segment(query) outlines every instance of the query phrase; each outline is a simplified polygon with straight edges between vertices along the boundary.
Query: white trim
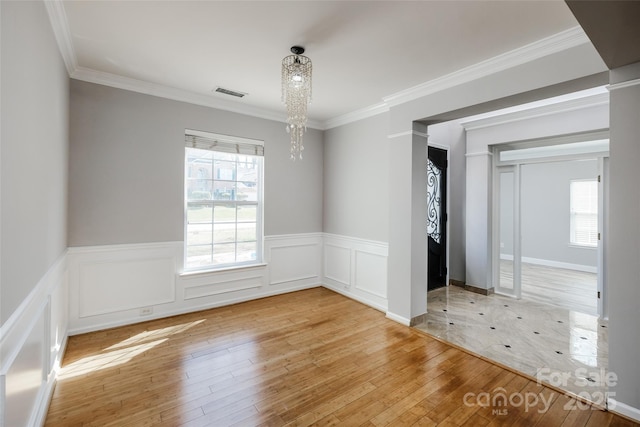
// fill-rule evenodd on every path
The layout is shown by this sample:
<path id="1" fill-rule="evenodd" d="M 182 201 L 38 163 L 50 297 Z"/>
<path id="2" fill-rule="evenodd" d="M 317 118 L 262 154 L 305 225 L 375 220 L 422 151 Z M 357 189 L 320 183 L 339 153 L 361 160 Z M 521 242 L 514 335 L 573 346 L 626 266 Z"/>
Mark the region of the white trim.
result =
<path id="1" fill-rule="evenodd" d="M 97 323 L 87 326 L 70 328 L 68 335 L 70 336 L 107 329 L 139 323 L 178 315 L 191 313 L 214 308 L 226 306 L 258 299 L 301 290 L 314 288 L 322 286 L 319 284 L 312 284 L 310 285 L 301 285 L 294 288 L 279 289 L 257 295 L 251 295 L 217 301 L 214 303 L 209 303 L 194 305 L 184 308 L 173 310 L 134 319 L 123 319 L 112 321 Z"/>
<path id="2" fill-rule="evenodd" d="M 391 107 L 429 95 L 433 93 L 481 78 L 553 54 L 584 44 L 591 42 L 579 25 L 572 28 L 521 47 L 446 75 L 382 98 Z"/>
<path id="3" fill-rule="evenodd" d="M 67 251 L 65 250 L 56 260 L 42 277 L 33 289 L 0 328 L 0 346 L 3 350 L 0 354 L 0 375 L 6 374 L 9 368 L 14 361 L 22 346 L 26 340 L 33 326 L 49 301 L 49 296 L 55 287 L 60 284 L 57 279 L 61 277 L 67 265 Z"/>
<path id="4" fill-rule="evenodd" d="M 400 316 L 389 311 L 387 311 L 386 314 L 386 318 L 387 318 L 394 321 L 406 326 L 410 326 L 410 319 Z"/>
<path id="5" fill-rule="evenodd" d="M 323 286 L 382 311 L 386 312 L 388 304 L 387 296 L 388 292 L 387 275 L 388 243 L 340 235 L 325 233 L 323 238 L 322 263 L 322 280 Z M 333 250 L 333 256 L 329 257 L 329 250 Z"/>
<path id="6" fill-rule="evenodd" d="M 331 240 L 339 240 L 339 241 L 356 243 L 369 246 L 377 246 L 380 250 L 386 251 L 388 247 L 388 243 L 386 242 L 365 239 L 340 235 L 329 233 L 322 233 L 324 238 Z"/>
<path id="7" fill-rule="evenodd" d="M 408 136 L 419 136 L 424 138 L 427 139 L 429 138 L 429 134 L 424 132 L 422 132 L 415 130 L 410 130 L 406 131 L 387 135 L 387 138 L 391 139 L 399 137 Z"/>
<path id="8" fill-rule="evenodd" d="M 28 413 L 23 415 L 29 420 L 27 425 L 44 425 L 50 399 L 52 395 L 61 360 L 66 348 L 68 323 L 66 311 L 67 287 L 67 250 L 65 249 L 49 268 L 26 298 L 22 302 L 0 329 L 0 346 L 3 350 L 0 354 L 0 426 L 4 422 L 6 398 L 6 376 L 10 374 L 12 366 L 21 352 L 25 350 L 25 344 L 31 335 L 40 341 L 42 348 L 41 366 L 31 366 L 30 369 L 38 368 L 42 373 L 42 381 L 38 389 Z M 60 334 L 53 338 L 50 332 L 53 327 L 57 328 Z M 43 329 L 35 327 L 41 320 Z M 55 314 L 51 308 L 56 307 Z"/>
<path id="9" fill-rule="evenodd" d="M 286 115 L 282 112 L 277 112 L 244 104 L 240 101 L 234 101 L 219 99 L 211 95 L 198 93 L 113 74 L 82 67 L 76 67 L 70 77 L 74 79 L 154 96 L 213 108 L 254 117 L 286 123 Z M 307 123 L 308 128 L 323 129 L 322 123 L 315 120 L 309 119 Z"/>
<path id="10" fill-rule="evenodd" d="M 436 92 L 459 85 L 574 47 L 591 42 L 579 25 L 572 28 L 451 73 L 384 97 L 381 102 L 322 121 L 308 119 L 308 127 L 321 130 L 329 129 L 387 112 L 394 106 L 423 97 Z M 242 102 L 219 99 L 212 95 L 193 92 L 83 67 L 78 64 L 67 17 L 62 0 L 50 0 L 45 3 L 58 46 L 70 77 L 75 79 L 173 100 L 191 103 L 241 114 L 286 123 L 285 113 L 247 105 Z"/>
<path id="11" fill-rule="evenodd" d="M 611 84 L 606 86 L 607 90 L 611 91 L 624 88 L 633 86 L 640 85 L 640 78 L 636 79 L 618 83 Z"/>
<path id="12" fill-rule="evenodd" d="M 389 106 L 383 102 L 360 109 L 326 120 L 322 125 L 322 129 L 326 130 L 375 116 L 390 111 Z"/>
<path id="13" fill-rule="evenodd" d="M 69 271 L 70 282 L 69 321 L 69 335 L 77 334 L 212 308 L 321 285 L 322 232 L 264 236 L 265 264 L 180 275 L 184 241 L 135 244 L 125 244 L 69 248 Z M 104 293 L 103 280 L 107 283 L 117 282 L 120 289 L 128 285 L 118 282 L 121 275 L 135 274 L 135 298 L 124 301 L 113 300 L 103 301 L 99 299 Z M 115 268 L 108 278 L 96 275 L 111 265 Z M 159 257 L 165 260 L 160 264 L 162 271 L 158 272 L 153 261 Z M 141 315 L 142 308 L 150 308 L 153 314 Z M 158 286 L 159 280 L 164 285 Z"/>
<path id="14" fill-rule="evenodd" d="M 72 38 L 64 5 L 62 0 L 49 0 L 44 2 L 55 37 L 69 76 L 73 74 L 78 67 L 78 65 Z"/>
<path id="15" fill-rule="evenodd" d="M 537 106 L 516 111 L 511 111 L 489 117 L 485 117 L 461 121 L 460 123 L 463 128 L 468 131 L 486 128 L 531 119 L 593 107 L 609 104 L 609 92 L 560 102 L 555 102 L 547 100 L 547 105 Z"/>
<path id="16" fill-rule="evenodd" d="M 480 151 L 482 152 L 467 153 L 466 152 L 465 157 L 478 157 L 482 156 L 491 157 L 493 156 L 493 153 L 488 151 Z"/>
<path id="17" fill-rule="evenodd" d="M 631 406 L 613 399 L 615 398 L 607 397 L 607 410 L 621 415 L 632 419 L 640 423 L 640 409 Z"/>
<path id="18" fill-rule="evenodd" d="M 322 286 L 326 288 L 342 295 L 348 298 L 359 302 L 375 309 L 384 313 L 386 313 L 387 307 L 361 295 L 356 295 L 341 288 L 333 284 L 324 282 Z"/>

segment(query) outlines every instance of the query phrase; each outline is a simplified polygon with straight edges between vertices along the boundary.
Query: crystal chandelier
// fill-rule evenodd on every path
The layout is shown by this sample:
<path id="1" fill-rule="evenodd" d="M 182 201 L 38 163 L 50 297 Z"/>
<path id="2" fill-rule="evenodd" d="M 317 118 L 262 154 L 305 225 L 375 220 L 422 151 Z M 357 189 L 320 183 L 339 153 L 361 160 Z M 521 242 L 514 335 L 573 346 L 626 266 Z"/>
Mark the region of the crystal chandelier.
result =
<path id="1" fill-rule="evenodd" d="M 293 46 L 291 49 L 292 55 L 285 57 L 282 62 L 282 100 L 285 104 L 287 109 L 287 124 L 286 129 L 291 137 L 290 157 L 294 162 L 297 158 L 302 159 L 303 145 L 303 135 L 306 130 L 307 118 L 307 108 L 308 104 L 311 100 L 312 88 L 311 75 L 312 77 L 312 65 L 311 60 L 307 57 L 302 55 L 304 52 L 304 48 L 299 46 Z"/>

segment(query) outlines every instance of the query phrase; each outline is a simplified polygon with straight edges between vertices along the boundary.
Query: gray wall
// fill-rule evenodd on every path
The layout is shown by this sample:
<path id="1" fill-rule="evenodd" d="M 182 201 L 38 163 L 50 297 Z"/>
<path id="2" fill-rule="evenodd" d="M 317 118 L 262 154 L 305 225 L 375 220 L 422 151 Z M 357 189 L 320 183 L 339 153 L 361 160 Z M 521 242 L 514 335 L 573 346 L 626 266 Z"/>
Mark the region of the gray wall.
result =
<path id="1" fill-rule="evenodd" d="M 640 217 L 640 191 L 638 187 L 640 180 L 640 145 L 637 140 L 640 133 L 640 83 L 640 62 L 611 72 L 611 84 L 633 82 L 628 86 L 613 86 L 610 95 L 610 170 L 609 251 L 606 258 L 608 275 L 609 305 L 609 371 L 618 375 L 618 383 L 608 389 L 616 393 L 615 400 L 635 408 L 635 417 L 638 418 L 640 407 L 640 363 L 638 363 L 640 344 L 640 335 L 637 330 L 640 325 L 640 311 L 638 307 L 640 300 L 640 283 L 638 269 L 640 262 L 640 227 L 638 221 Z"/>
<path id="2" fill-rule="evenodd" d="M 380 114 L 370 118 L 335 128 L 326 131 L 324 139 L 324 232 L 341 235 L 384 242 L 388 241 L 388 180 L 388 155 L 389 151 L 388 132 L 388 114 Z"/>
<path id="3" fill-rule="evenodd" d="M 429 126 L 428 131 L 430 143 L 449 146 L 449 163 L 448 167 L 449 179 L 449 210 L 448 214 L 449 230 L 449 278 L 465 282 L 465 209 L 466 165 L 465 161 L 466 143 L 466 137 L 464 129 L 457 120 Z"/>
<path id="4" fill-rule="evenodd" d="M 305 159 L 293 163 L 289 158 L 289 140 L 283 123 L 261 119 L 84 82 L 72 80 L 70 108 L 69 203 L 69 246 L 139 243 L 183 240 L 184 132 L 186 128 L 265 141 L 265 186 L 264 235 L 322 232 L 322 177 L 323 159 L 322 132 L 311 129 L 305 135 Z"/>
<path id="5" fill-rule="evenodd" d="M 4 323 L 33 289 L 56 260 L 66 249 L 67 198 L 68 106 L 69 80 L 52 31 L 44 4 L 40 2 L 0 2 L 1 12 L 1 152 L 0 183 L 1 189 L 0 218 L 1 251 L 0 296 L 0 323 Z"/>
<path id="6" fill-rule="evenodd" d="M 570 197 L 569 193 L 570 181 L 576 179 L 596 179 L 598 174 L 597 160 L 586 160 L 584 161 L 565 161 L 545 163 L 528 164 L 521 166 L 521 210 L 522 256 L 539 259 L 595 267 L 597 266 L 597 250 L 593 248 L 584 248 L 569 246 L 570 222 Z M 500 253 L 512 254 L 513 230 L 512 226 L 503 228 L 510 232 L 501 237 L 501 243 L 505 243 Z M 513 203 L 513 192 L 506 194 L 500 194 L 506 205 Z"/>

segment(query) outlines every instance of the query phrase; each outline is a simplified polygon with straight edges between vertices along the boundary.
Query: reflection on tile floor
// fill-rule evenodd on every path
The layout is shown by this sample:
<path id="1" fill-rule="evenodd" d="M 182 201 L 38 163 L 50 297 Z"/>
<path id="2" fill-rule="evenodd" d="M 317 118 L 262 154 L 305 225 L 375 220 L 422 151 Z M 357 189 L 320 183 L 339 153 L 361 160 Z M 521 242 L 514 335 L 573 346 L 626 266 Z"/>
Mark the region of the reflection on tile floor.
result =
<path id="1" fill-rule="evenodd" d="M 606 372 L 608 364 L 607 322 L 590 315 L 548 305 L 496 295 L 485 296 L 470 292 L 458 287 L 450 286 L 428 292 L 427 321 L 415 327 L 432 335 L 524 373 L 541 379 L 565 390 L 589 399 L 603 406 L 607 382 Z"/>

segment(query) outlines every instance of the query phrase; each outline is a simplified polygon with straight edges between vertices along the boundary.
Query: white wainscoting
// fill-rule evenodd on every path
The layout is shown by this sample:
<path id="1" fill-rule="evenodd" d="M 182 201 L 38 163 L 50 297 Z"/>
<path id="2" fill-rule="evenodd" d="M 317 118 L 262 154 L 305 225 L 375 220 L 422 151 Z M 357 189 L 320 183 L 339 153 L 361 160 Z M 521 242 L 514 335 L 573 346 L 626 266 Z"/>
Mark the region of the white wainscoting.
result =
<path id="1" fill-rule="evenodd" d="M 67 340 L 67 260 L 65 251 L 54 263 L 40 280 L 33 290 L 0 329 L 0 415 L 0 426 L 30 426 L 43 424 Z"/>
<path id="2" fill-rule="evenodd" d="M 388 243 L 367 240 L 324 233 L 323 267 L 323 280 L 324 286 L 377 309 L 386 312 L 388 304 L 387 299 L 387 269 Z"/>
<path id="3" fill-rule="evenodd" d="M 264 240 L 265 263 L 255 266 L 222 270 L 211 272 L 182 273 L 183 255 L 183 242 L 162 242 L 158 243 L 78 247 L 69 249 L 69 269 L 70 303 L 69 334 L 71 335 L 231 304 L 286 292 L 321 286 L 322 232 L 290 235 L 266 236 Z"/>

